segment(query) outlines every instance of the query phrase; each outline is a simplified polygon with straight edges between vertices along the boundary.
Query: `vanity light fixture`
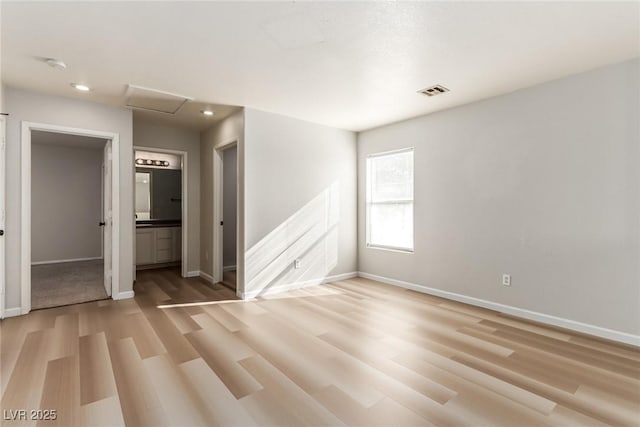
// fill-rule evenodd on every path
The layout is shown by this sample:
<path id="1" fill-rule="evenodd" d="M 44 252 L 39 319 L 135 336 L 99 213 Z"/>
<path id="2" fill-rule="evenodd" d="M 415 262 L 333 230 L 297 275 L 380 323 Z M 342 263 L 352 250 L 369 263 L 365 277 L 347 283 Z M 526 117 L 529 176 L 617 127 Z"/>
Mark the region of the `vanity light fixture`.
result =
<path id="1" fill-rule="evenodd" d="M 84 84 L 72 83 L 71 82 L 71 86 L 75 88 L 76 90 L 84 92 L 88 92 L 92 89 L 90 87 Z"/>
<path id="2" fill-rule="evenodd" d="M 163 167 L 167 167 L 170 165 L 169 161 L 163 160 L 156 160 L 137 158 L 135 161 L 136 165 L 147 166 Z"/>

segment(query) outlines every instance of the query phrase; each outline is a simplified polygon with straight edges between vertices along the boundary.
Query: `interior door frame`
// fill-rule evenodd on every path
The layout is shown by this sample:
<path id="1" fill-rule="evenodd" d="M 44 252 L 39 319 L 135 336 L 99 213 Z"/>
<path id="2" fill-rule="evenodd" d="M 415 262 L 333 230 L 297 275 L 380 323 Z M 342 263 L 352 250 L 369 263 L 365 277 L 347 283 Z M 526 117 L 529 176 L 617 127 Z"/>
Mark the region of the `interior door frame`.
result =
<path id="1" fill-rule="evenodd" d="M 117 298 L 120 292 L 119 274 L 120 268 L 119 246 L 120 238 L 120 167 L 119 163 L 120 153 L 120 141 L 118 133 L 84 129 L 41 123 L 22 121 L 21 126 L 21 271 L 21 314 L 27 314 L 31 309 L 31 164 L 31 131 L 41 131 L 98 138 L 110 140 L 112 144 L 111 170 L 112 174 L 112 266 L 112 298 Z"/>
<path id="2" fill-rule="evenodd" d="M 6 234 L 6 209 L 5 205 L 6 187 L 6 116 L 0 116 L 0 230 L 5 230 L 5 236 Z M 0 319 L 5 318 L 6 273 L 5 262 L 5 238 L 3 235 L 0 239 Z"/>
<path id="3" fill-rule="evenodd" d="M 189 222 L 188 217 L 188 204 L 189 200 L 188 195 L 188 180 L 189 174 L 188 163 L 188 151 L 141 146 L 133 145 L 134 161 L 134 211 L 133 213 L 135 217 L 135 172 L 136 168 L 135 161 L 135 150 L 171 154 L 181 156 L 182 164 L 181 178 L 182 200 L 182 238 L 181 275 L 185 278 L 190 276 L 188 269 L 188 226 Z M 135 250 L 135 240 L 136 236 L 134 233 L 134 278 L 136 273 Z"/>
<path id="4" fill-rule="evenodd" d="M 239 239 L 241 223 L 240 204 L 241 200 L 240 189 L 241 184 L 240 151 L 240 145 L 237 137 L 231 140 L 215 146 L 213 150 L 213 223 L 212 230 L 213 234 L 212 271 L 213 282 L 217 283 L 222 281 L 224 268 L 223 261 L 224 250 L 223 249 L 223 231 L 220 224 L 223 220 L 224 178 L 224 167 L 223 152 L 234 147 L 238 150 L 236 164 L 236 272 L 236 294 L 240 296 L 244 291 L 243 283 L 241 283 L 242 275 L 239 274 L 244 265 L 242 256 L 243 248 Z"/>

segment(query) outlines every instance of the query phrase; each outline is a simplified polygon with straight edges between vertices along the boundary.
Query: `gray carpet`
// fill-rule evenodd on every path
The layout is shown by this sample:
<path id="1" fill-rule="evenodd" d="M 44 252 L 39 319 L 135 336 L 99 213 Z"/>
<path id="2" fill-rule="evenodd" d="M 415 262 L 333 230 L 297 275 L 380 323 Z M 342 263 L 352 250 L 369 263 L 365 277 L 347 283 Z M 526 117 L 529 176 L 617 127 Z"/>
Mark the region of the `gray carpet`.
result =
<path id="1" fill-rule="evenodd" d="M 37 265 L 31 267 L 31 304 L 33 309 L 52 307 L 98 300 L 107 298 L 104 286 L 103 260 Z"/>

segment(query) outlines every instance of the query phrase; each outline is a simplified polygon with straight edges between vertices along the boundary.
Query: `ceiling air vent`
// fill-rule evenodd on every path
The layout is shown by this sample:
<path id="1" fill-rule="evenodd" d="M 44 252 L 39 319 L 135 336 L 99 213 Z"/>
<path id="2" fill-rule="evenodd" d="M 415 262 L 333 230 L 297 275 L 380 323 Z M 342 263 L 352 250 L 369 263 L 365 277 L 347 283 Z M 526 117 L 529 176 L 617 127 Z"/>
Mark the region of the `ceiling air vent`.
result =
<path id="1" fill-rule="evenodd" d="M 193 100 L 193 98 L 133 85 L 128 85 L 126 96 L 126 105 L 133 108 L 170 114 L 176 114 L 186 102 Z"/>
<path id="2" fill-rule="evenodd" d="M 420 93 L 427 96 L 435 96 L 449 91 L 449 89 L 441 85 L 436 85 L 417 91 Z"/>

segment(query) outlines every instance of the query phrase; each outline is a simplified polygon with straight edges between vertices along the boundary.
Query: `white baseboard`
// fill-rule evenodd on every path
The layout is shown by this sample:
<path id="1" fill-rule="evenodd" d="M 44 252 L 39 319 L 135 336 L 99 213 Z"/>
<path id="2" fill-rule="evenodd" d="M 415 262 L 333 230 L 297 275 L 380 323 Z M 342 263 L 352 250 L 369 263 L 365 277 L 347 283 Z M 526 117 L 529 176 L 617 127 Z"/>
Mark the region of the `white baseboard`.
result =
<path id="1" fill-rule="evenodd" d="M 15 307 L 11 308 L 8 308 L 4 310 L 4 318 L 13 317 L 21 315 L 22 313 L 21 307 Z"/>
<path id="2" fill-rule="evenodd" d="M 141 271 L 155 269 L 169 267 L 177 267 L 181 265 L 181 262 L 176 262 L 158 263 L 152 264 L 136 265 L 135 268 L 136 271 Z"/>
<path id="3" fill-rule="evenodd" d="M 358 277 L 358 272 L 350 272 L 347 273 L 335 275 L 293 283 L 280 285 L 272 288 L 257 290 L 246 292 L 241 292 L 237 295 L 242 299 L 245 300 L 257 297 L 258 296 L 263 296 L 272 295 L 296 289 L 307 288 L 305 287 L 315 286 L 336 281 L 349 279 Z"/>
<path id="4" fill-rule="evenodd" d="M 214 284 L 214 277 L 204 272 L 200 271 L 199 274 L 199 276 L 208 282 L 212 284 Z"/>
<path id="5" fill-rule="evenodd" d="M 231 265 L 229 266 L 224 266 L 223 268 L 223 272 L 232 271 L 236 270 L 237 268 L 237 266 L 235 265 Z"/>
<path id="6" fill-rule="evenodd" d="M 200 275 L 200 271 L 188 271 L 186 277 L 190 278 L 191 277 L 199 277 Z"/>
<path id="7" fill-rule="evenodd" d="M 135 295 L 133 290 L 129 291 L 127 291 L 121 292 L 117 294 L 115 294 L 111 297 L 115 300 L 119 300 L 124 299 L 133 298 Z"/>
<path id="8" fill-rule="evenodd" d="M 432 288 L 425 286 L 359 271 L 358 276 L 388 284 L 464 303 L 485 308 L 526 319 L 583 333 L 631 345 L 640 346 L 640 336 L 601 327 L 563 318 L 493 302 L 459 294 Z"/>
<path id="9" fill-rule="evenodd" d="M 104 258 L 100 256 L 101 257 L 96 257 L 78 258 L 72 259 L 56 260 L 46 261 L 32 262 L 31 265 L 37 265 L 54 264 L 61 263 L 78 262 L 83 261 L 100 260 Z"/>

